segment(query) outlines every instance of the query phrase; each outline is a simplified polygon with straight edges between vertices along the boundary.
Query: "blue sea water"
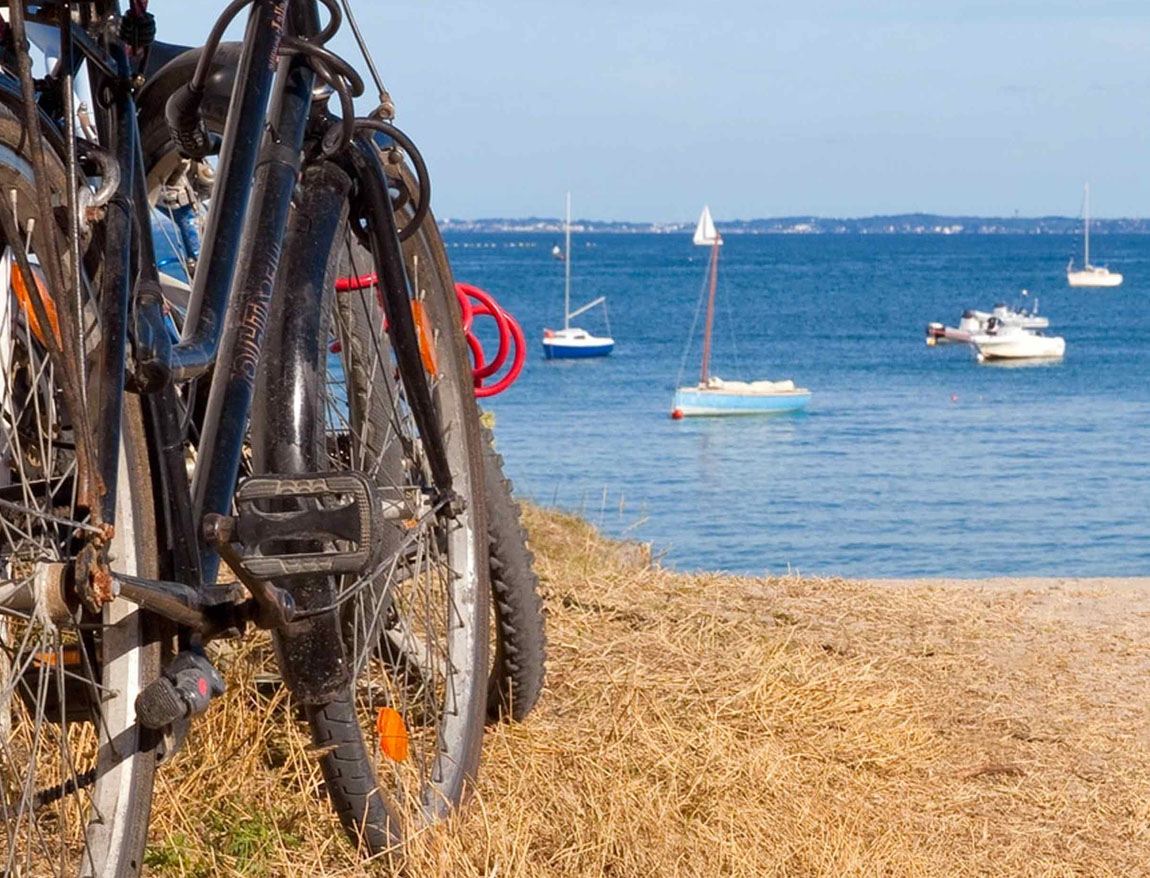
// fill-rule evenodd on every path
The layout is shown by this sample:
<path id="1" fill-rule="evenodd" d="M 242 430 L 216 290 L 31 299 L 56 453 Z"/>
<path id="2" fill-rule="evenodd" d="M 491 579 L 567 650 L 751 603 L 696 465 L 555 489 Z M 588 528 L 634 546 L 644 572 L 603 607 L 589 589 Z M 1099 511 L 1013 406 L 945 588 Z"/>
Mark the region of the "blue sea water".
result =
<path id="1" fill-rule="evenodd" d="M 575 235 L 573 246 L 573 305 L 607 294 L 616 349 L 608 359 L 546 362 L 539 342 L 543 328 L 562 325 L 563 267 L 548 254 L 558 235 L 447 235 L 455 277 L 488 288 L 520 320 L 530 342 L 525 372 L 513 389 L 485 403 L 496 416 L 497 443 L 520 495 L 582 513 L 609 534 L 651 541 L 669 566 L 758 574 L 787 572 L 874 577 L 1028 575 L 1136 575 L 1150 571 L 1150 238 L 1098 235 L 1094 254 L 1127 277 L 1117 290 L 1070 290 L 1063 274 L 1068 257 L 1080 254 L 1080 239 L 1051 236 L 728 236 L 721 254 L 713 372 L 727 378 L 791 378 L 815 393 L 806 413 L 755 418 L 670 420 L 670 401 L 704 278 L 706 252 L 681 235 Z M 1011 367 L 979 365 L 964 346 L 927 348 L 924 327 L 931 319 L 955 324 L 964 308 L 1018 301 L 1020 289 L 1028 288 L 1068 346 L 1061 362 Z M 700 345 L 697 338 L 687 357 L 684 380 L 696 380 Z M 603 328 L 601 311 L 576 321 L 593 332 Z"/>

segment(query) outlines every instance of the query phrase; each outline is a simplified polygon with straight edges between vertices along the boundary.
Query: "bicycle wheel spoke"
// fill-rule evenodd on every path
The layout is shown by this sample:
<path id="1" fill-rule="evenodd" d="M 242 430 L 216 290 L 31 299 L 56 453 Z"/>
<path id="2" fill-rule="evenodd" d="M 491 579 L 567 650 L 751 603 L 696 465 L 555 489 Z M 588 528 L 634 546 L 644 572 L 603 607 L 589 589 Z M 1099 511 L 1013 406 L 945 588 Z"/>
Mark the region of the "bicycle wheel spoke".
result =
<path id="1" fill-rule="evenodd" d="M 474 601 L 474 562 L 467 562 L 473 531 L 448 515 L 443 502 L 432 501 L 434 485 L 424 441 L 408 398 L 408 390 L 383 325 L 381 305 L 374 287 L 336 293 L 330 316 L 328 373 L 322 386 L 328 466 L 357 470 L 369 476 L 389 500 L 401 498 L 406 511 L 387 538 L 388 558 L 373 570 L 337 583 L 336 605 L 342 608 L 357 709 L 378 785 L 396 803 L 427 819 L 436 819 L 458 795 L 439 784 L 457 784 L 466 759 L 462 750 L 475 704 L 475 668 L 465 693 L 458 662 L 471 660 L 455 654 L 476 638 L 475 619 L 461 612 L 459 590 L 467 588 Z M 461 466 L 464 431 L 460 430 L 459 387 L 438 375 L 427 375 L 433 404 L 439 409 L 441 440 L 454 456 L 453 469 Z M 384 710 L 393 710 L 401 718 L 404 743 L 398 752 L 382 739 Z M 346 265 L 340 273 L 358 277 L 371 272 L 349 235 L 342 244 Z M 442 334 L 437 324 L 432 336 L 439 345 Z"/>
<path id="2" fill-rule="evenodd" d="M 73 258 L 60 223 L 38 221 L 36 187 L 28 165 L 11 164 L 8 157 L 26 147 L 7 141 L 0 125 L 0 187 L 9 197 L 29 262 L 51 274 L 36 248 L 53 236 L 71 262 L 63 272 L 80 271 L 64 289 L 47 289 L 46 308 L 73 315 L 80 325 L 56 327 L 55 318 L 33 331 L 33 313 L 11 285 L 13 259 L 10 249 L 0 254 L 0 813 L 5 825 L 0 841 L 0 874 L 39 875 L 116 874 L 126 844 L 141 845 L 128 856 L 138 859 L 144 838 L 128 824 L 130 799 L 152 776 L 120 773 L 106 789 L 97 763 L 109 752 L 132 771 L 150 756 L 141 755 L 130 703 L 142 687 L 141 638 L 137 621 L 111 632 L 104 618 L 66 610 L 46 591 L 55 587 L 43 565 L 69 565 L 86 532 L 96 531 L 78 505 L 78 462 L 90 437 L 76 434 L 75 422 L 85 411 L 68 406 L 64 386 L 70 375 L 82 386 L 88 356 L 97 354 L 102 331 L 90 284 Z M 145 540 L 151 533 L 136 511 L 141 487 L 123 474 L 127 465 L 122 458 L 112 554 L 123 561 L 125 572 L 138 572 L 135 529 L 143 526 Z M 39 336 L 60 331 L 75 334 L 79 364 L 66 371 Z M 48 177 L 64 185 L 51 187 L 54 204 L 68 204 L 68 175 L 47 149 Z M 139 426 L 133 430 L 137 452 L 144 452 Z M 8 109 L 0 106 L 6 124 L 15 121 Z M 77 385 L 77 399 L 82 400 L 90 388 Z"/>

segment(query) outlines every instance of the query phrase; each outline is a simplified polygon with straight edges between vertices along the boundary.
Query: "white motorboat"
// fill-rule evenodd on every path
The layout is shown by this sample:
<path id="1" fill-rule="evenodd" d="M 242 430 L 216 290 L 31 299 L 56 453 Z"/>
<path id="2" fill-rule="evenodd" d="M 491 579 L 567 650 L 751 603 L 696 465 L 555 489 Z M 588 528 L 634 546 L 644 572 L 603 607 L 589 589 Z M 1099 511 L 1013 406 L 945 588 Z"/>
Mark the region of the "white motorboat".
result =
<path id="1" fill-rule="evenodd" d="M 1123 280 L 1122 274 L 1114 272 L 1103 266 L 1094 266 L 1090 264 L 1089 243 L 1090 239 L 1089 185 L 1086 183 L 1084 195 L 1084 268 L 1075 270 L 1072 258 L 1067 266 L 1067 279 L 1070 287 L 1082 287 L 1105 288 L 1119 286 Z"/>
<path id="2" fill-rule="evenodd" d="M 1029 330 L 1040 330 L 1049 328 L 1049 318 L 1038 315 L 1038 301 L 1036 297 L 1030 309 L 1009 307 L 1004 303 L 997 303 L 990 312 L 970 309 L 964 311 L 957 327 L 949 327 L 937 322 L 928 323 L 926 340 L 928 345 L 950 342 L 970 343 L 973 336 L 985 333 L 992 318 L 1001 326 L 1016 326 Z M 1028 297 L 1028 291 L 1022 290 L 1023 298 Z"/>
<path id="3" fill-rule="evenodd" d="M 971 343 L 977 348 L 979 361 L 1002 359 L 1056 359 L 1064 356 L 1066 344 L 1062 337 L 1046 336 L 1019 326 L 1004 326 L 992 318 L 987 327 L 986 331 L 972 336 Z"/>
<path id="4" fill-rule="evenodd" d="M 1011 308 L 1003 303 L 996 304 L 989 316 L 984 318 L 987 324 L 991 315 L 1002 325 L 1015 326 L 1030 330 L 1041 330 L 1049 327 L 1049 320 L 1046 316 L 1038 314 L 1038 301 L 1036 297 L 1030 310 L 1019 308 Z M 1026 297 L 1029 293 L 1024 289 L 1021 296 Z"/>

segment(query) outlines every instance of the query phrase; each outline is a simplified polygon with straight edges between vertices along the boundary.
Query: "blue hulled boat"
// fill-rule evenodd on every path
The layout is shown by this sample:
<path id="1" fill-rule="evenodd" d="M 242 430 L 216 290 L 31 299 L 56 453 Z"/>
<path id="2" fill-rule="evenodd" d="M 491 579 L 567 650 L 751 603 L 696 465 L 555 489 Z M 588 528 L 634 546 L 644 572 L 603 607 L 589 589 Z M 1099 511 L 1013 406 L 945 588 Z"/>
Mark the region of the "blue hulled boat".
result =
<path id="1" fill-rule="evenodd" d="M 603 305 L 605 321 L 607 316 L 605 296 L 601 296 L 572 312 L 570 308 L 570 193 L 566 193 L 565 250 L 563 257 L 565 272 L 565 285 L 564 328 L 560 330 L 544 329 L 543 346 L 546 359 L 576 359 L 606 356 L 611 353 L 615 341 L 609 336 L 595 336 L 583 329 L 571 326 L 571 319 L 599 305 Z M 608 319 L 606 331 L 610 332 Z"/>
<path id="2" fill-rule="evenodd" d="M 793 381 L 725 381 L 708 373 L 712 335 L 719 249 L 723 242 L 715 227 L 708 207 L 704 207 L 693 238 L 694 245 L 711 247 L 708 269 L 710 277 L 709 294 L 705 325 L 701 375 L 698 385 L 678 387 L 673 398 L 672 418 L 677 419 L 690 416 L 743 415 L 795 411 L 805 407 L 812 397 L 809 390 L 795 386 Z"/>
<path id="3" fill-rule="evenodd" d="M 792 381 L 758 381 L 754 382 L 726 381 L 712 377 L 706 386 L 682 387 L 675 392 L 673 410 L 682 416 L 741 415 L 793 411 L 805 407 L 812 397 L 808 389 L 795 387 Z"/>
<path id="4" fill-rule="evenodd" d="M 615 343 L 610 337 L 596 337 L 582 329 L 574 328 L 554 331 L 544 329 L 543 347 L 546 359 L 566 359 L 597 357 L 609 355 Z"/>

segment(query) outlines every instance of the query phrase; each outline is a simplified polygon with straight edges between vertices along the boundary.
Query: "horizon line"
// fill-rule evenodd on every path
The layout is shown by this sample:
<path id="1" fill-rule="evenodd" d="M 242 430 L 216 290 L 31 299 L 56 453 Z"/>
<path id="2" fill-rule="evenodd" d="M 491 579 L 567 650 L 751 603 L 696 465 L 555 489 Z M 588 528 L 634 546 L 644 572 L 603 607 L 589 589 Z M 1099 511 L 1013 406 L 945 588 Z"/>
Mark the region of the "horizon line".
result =
<path id="1" fill-rule="evenodd" d="M 714 219 L 715 224 L 750 223 L 808 220 L 854 222 L 869 220 L 904 219 L 920 217 L 941 220 L 968 220 L 1013 222 L 1060 221 L 1081 222 L 1084 217 L 1059 214 L 1012 215 L 992 214 L 955 214 L 914 211 L 899 213 L 881 213 L 849 216 L 802 213 L 744 218 L 740 217 L 724 220 Z M 441 216 L 439 222 L 554 222 L 562 224 L 565 220 L 560 216 L 531 215 L 513 216 Z M 571 224 L 580 223 L 640 224 L 653 225 L 694 225 L 699 220 L 633 219 L 605 219 L 589 217 L 572 217 Z M 1091 224 L 1102 222 L 1146 222 L 1150 215 L 1132 216 L 1091 217 Z"/>

